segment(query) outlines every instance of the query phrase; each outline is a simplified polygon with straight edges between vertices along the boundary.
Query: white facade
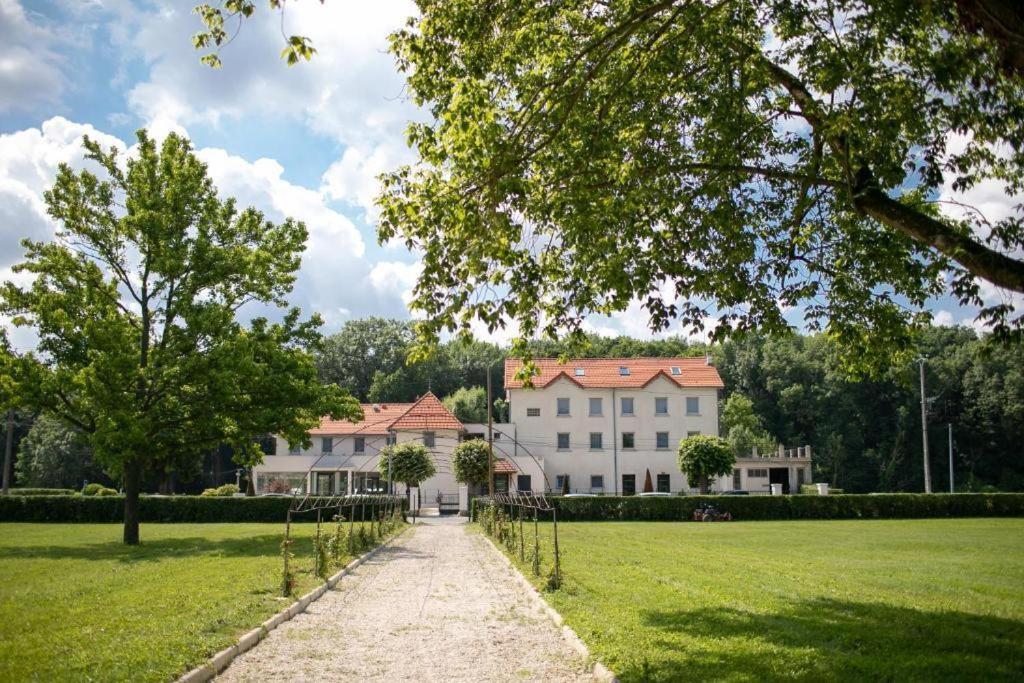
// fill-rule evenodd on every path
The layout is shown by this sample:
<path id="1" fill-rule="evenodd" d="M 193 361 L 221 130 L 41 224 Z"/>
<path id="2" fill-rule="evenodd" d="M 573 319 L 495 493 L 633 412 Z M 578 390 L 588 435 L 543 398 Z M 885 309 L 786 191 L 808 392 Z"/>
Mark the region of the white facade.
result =
<path id="1" fill-rule="evenodd" d="M 658 376 L 642 388 L 584 388 L 566 377 L 560 377 L 542 388 L 512 388 L 507 391 L 511 414 L 520 447 L 542 461 L 551 491 L 561 491 L 561 477 L 568 475 L 570 492 L 618 494 L 642 491 L 648 470 L 654 489 L 678 492 L 692 489 L 677 466 L 677 449 L 680 441 L 694 434 L 718 435 L 718 389 L 711 387 L 684 387 L 664 376 Z"/>

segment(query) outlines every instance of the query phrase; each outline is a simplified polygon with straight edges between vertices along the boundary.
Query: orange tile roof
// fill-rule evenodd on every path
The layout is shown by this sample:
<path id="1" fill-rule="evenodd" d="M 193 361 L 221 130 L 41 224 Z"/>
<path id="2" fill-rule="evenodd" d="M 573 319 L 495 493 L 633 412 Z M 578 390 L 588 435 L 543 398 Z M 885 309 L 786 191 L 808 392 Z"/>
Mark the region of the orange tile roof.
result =
<path id="1" fill-rule="evenodd" d="M 543 388 L 560 377 L 564 377 L 584 388 L 642 388 L 658 377 L 663 376 L 682 387 L 724 388 L 724 384 L 716 368 L 712 365 L 708 365 L 704 357 L 694 358 L 629 358 L 571 359 L 562 365 L 557 358 L 534 359 L 540 374 L 533 378 L 534 388 Z M 519 359 L 506 358 L 505 363 L 505 388 L 521 388 L 524 384 L 513 376 L 523 365 Z M 630 374 L 624 376 L 620 374 L 620 367 L 629 367 Z M 681 375 L 672 375 L 672 367 L 680 367 Z M 583 368 L 583 376 L 576 376 L 576 368 Z"/>
<path id="2" fill-rule="evenodd" d="M 494 472 L 497 474 L 514 474 L 518 471 L 516 467 L 512 462 L 502 459 L 497 459 L 494 464 Z"/>
<path id="3" fill-rule="evenodd" d="M 361 404 L 365 419 L 360 422 L 353 422 L 334 420 L 328 417 L 322 418 L 320 425 L 310 431 L 310 435 L 386 435 L 389 430 L 419 430 L 450 429 L 461 430 L 464 426 L 443 405 L 432 393 L 429 392 L 414 403 L 395 403 Z"/>
<path id="4" fill-rule="evenodd" d="M 446 409 L 438 398 L 429 391 L 416 402 L 400 417 L 391 425 L 392 429 L 401 430 L 423 430 L 444 429 L 463 430 L 463 425 L 453 414 Z"/>

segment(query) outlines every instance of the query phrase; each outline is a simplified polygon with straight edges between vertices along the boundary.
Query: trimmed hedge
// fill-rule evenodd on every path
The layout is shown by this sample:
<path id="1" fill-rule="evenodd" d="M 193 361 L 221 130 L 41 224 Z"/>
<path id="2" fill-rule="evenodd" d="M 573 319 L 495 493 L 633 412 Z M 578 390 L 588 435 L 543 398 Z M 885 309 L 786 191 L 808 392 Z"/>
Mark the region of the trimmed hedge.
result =
<path id="1" fill-rule="evenodd" d="M 57 496 L 78 495 L 78 490 L 57 488 L 11 488 L 8 495 L 17 496 L 40 496 L 42 495 Z"/>
<path id="2" fill-rule="evenodd" d="M 711 505 L 721 512 L 729 512 L 735 520 L 844 519 L 871 519 L 1024 516 L 1024 494 L 1017 493 L 923 494 L 898 493 L 894 494 L 851 494 L 820 496 L 797 495 L 787 496 L 681 496 L 673 497 L 607 496 L 574 498 L 552 497 L 560 521 L 690 521 L 697 506 Z M 477 498 L 473 503 L 487 504 L 487 498 Z"/>
<path id="3" fill-rule="evenodd" d="M 140 500 L 140 520 L 145 523 L 229 523 L 252 522 L 284 522 L 293 499 L 289 497 L 261 497 L 143 496 Z M 123 522 L 124 496 L 96 497 L 74 496 L 12 496 L 0 497 L 0 522 L 115 523 Z M 293 517 L 297 521 L 315 521 L 316 512 L 304 512 Z M 324 511 L 324 519 L 332 517 L 336 511 Z M 360 519 L 360 511 L 356 509 L 356 519 Z"/>

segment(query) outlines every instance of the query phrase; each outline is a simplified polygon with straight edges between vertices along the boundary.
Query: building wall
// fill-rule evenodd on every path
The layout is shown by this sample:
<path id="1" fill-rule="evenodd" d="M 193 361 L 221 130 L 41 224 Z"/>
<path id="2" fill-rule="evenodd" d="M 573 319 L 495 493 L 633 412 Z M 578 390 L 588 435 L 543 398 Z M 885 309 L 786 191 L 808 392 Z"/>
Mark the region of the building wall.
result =
<path id="1" fill-rule="evenodd" d="M 541 389 L 508 389 L 511 419 L 515 426 L 519 445 L 541 460 L 550 486 L 555 488 L 557 475 L 568 474 L 572 491 L 590 492 L 592 475 L 603 476 L 603 492 L 609 494 L 622 491 L 622 474 L 633 474 L 637 493 L 643 491 L 645 473 L 649 470 L 655 486 L 658 474 L 668 474 L 671 492 L 690 489 L 676 463 L 678 443 L 692 433 L 718 435 L 718 390 L 714 388 L 684 388 L 662 376 L 641 389 L 584 389 L 564 377 Z M 591 416 L 589 410 L 589 398 L 602 398 L 601 416 Z M 569 416 L 557 416 L 557 398 L 569 398 Z M 695 414 L 686 414 L 686 397 L 699 399 L 699 411 Z M 622 414 L 621 398 L 633 398 L 634 410 L 632 416 Z M 656 415 L 655 398 L 668 399 L 667 415 Z M 590 432 L 602 433 L 602 448 L 598 450 L 590 447 Z M 668 432 L 668 447 L 657 449 L 656 436 L 657 432 Z M 634 449 L 624 449 L 622 437 L 623 432 L 634 434 Z M 558 433 L 569 433 L 569 449 L 558 449 Z M 528 416 L 530 408 L 540 409 L 540 416 Z"/>

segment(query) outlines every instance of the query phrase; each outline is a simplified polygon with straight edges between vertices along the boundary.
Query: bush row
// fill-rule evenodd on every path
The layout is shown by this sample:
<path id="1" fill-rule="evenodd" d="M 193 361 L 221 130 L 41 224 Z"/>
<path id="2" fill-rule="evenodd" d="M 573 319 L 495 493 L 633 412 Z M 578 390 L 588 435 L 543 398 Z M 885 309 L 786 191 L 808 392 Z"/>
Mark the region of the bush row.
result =
<path id="1" fill-rule="evenodd" d="M 289 497 L 225 497 L 179 496 L 169 497 L 143 496 L 140 500 L 140 517 L 142 522 L 193 523 L 283 522 L 293 500 Z M 96 497 L 72 496 L 12 496 L 0 497 L 0 522 L 59 522 L 82 523 L 114 523 L 123 521 L 124 507 L 124 496 Z M 311 521 L 316 519 L 316 512 L 306 512 L 295 515 L 295 521 Z M 325 521 L 337 513 L 336 509 L 323 511 Z M 361 509 L 355 508 L 355 520 L 361 519 Z M 366 513 L 368 519 L 371 512 L 368 507 Z"/>
<path id="2" fill-rule="evenodd" d="M 689 521 L 697 507 L 712 505 L 720 512 L 729 512 L 735 520 L 844 519 L 871 519 L 1024 516 L 1024 494 L 1017 493 L 925 494 L 852 494 L 821 496 L 796 495 L 792 496 L 696 496 L 674 497 L 605 496 L 589 498 L 552 498 L 560 521 Z M 474 505 L 487 503 L 487 499 L 474 499 Z"/>
<path id="3" fill-rule="evenodd" d="M 54 488 L 10 488 L 9 494 L 15 496 L 29 496 L 52 495 L 58 495 L 62 496 L 71 495 L 75 495 L 80 492 L 72 489 Z"/>

